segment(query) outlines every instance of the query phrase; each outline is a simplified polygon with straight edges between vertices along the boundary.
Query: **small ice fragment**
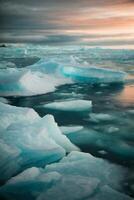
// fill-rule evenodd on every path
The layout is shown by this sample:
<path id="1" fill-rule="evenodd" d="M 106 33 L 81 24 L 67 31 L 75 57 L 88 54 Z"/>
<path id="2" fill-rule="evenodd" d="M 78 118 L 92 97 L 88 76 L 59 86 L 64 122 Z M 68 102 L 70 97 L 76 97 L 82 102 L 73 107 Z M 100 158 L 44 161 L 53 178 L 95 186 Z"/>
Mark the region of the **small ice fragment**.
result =
<path id="1" fill-rule="evenodd" d="M 81 126 L 61 126 L 60 128 L 61 130 L 65 135 L 71 133 L 77 132 L 83 129 L 85 127 Z"/>
<path id="2" fill-rule="evenodd" d="M 111 126 L 111 127 L 108 128 L 107 132 L 109 133 L 118 132 L 119 130 L 119 128 Z"/>
<path id="3" fill-rule="evenodd" d="M 90 121 L 98 123 L 98 122 L 103 121 L 110 121 L 114 119 L 114 117 L 113 116 L 109 114 L 99 113 L 91 113 L 90 115 L 89 113 L 90 119 Z"/>

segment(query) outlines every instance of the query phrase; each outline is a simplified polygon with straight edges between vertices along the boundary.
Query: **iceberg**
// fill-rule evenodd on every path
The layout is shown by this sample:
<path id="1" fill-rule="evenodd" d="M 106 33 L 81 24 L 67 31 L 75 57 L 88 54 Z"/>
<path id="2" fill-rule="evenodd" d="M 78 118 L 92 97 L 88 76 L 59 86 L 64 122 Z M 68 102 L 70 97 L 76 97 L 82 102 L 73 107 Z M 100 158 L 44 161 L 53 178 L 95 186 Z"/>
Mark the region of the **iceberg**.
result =
<path id="1" fill-rule="evenodd" d="M 36 199 L 41 200 L 53 200 L 51 199 L 60 200 L 77 200 L 88 199 L 94 200 L 98 199 L 103 200 L 110 195 L 114 199 L 132 200 L 132 198 L 123 193 L 123 189 L 119 185 L 120 182 L 124 180 L 124 176 L 128 171 L 122 167 L 113 164 L 103 160 L 99 158 L 96 158 L 89 154 L 74 151 L 67 156 L 63 158 L 60 162 L 47 165 L 45 169 L 41 168 L 34 167 L 27 169 L 21 173 L 16 176 L 11 178 L 5 185 L 0 188 L 0 195 L 6 199 L 23 200 L 23 199 L 30 200 Z"/>
<path id="2" fill-rule="evenodd" d="M 43 105 L 43 107 L 48 109 L 55 110 L 65 111 L 70 112 L 70 111 L 77 112 L 85 111 L 87 112 L 91 110 L 92 106 L 92 101 L 86 100 L 68 100 L 64 101 L 54 102 Z"/>

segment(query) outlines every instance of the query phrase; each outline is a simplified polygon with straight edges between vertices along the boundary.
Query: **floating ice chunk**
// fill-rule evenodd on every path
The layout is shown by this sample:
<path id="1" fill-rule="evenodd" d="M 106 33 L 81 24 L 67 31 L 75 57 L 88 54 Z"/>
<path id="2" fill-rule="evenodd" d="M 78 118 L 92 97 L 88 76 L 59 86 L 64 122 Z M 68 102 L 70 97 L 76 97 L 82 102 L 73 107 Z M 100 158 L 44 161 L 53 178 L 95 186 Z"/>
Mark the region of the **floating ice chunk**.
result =
<path id="1" fill-rule="evenodd" d="M 96 178 L 100 180 L 102 185 L 105 184 L 106 184 L 113 188 L 120 188 L 120 181 L 123 181 L 125 171 L 126 170 L 121 167 L 113 164 L 109 164 L 108 162 L 101 159 L 96 158 L 91 155 L 87 153 L 77 152 L 71 152 L 68 156 L 63 158 L 59 163 L 54 163 L 50 165 L 47 165 L 45 169 L 45 172 L 50 172 L 55 171 L 61 174 L 66 175 L 79 175 L 87 177 L 92 177 Z"/>
<path id="2" fill-rule="evenodd" d="M 0 95 L 3 96 L 29 96 L 38 94 L 42 94 L 55 91 L 57 86 L 64 84 L 69 82 L 68 79 L 62 78 L 57 78 L 51 75 L 45 74 L 38 72 L 33 72 L 27 69 L 5 69 L 7 70 L 2 70 L 0 73 Z"/>
<path id="3" fill-rule="evenodd" d="M 80 82 L 99 83 L 103 83 L 124 82 L 125 76 L 126 78 L 126 73 L 121 71 L 118 71 L 110 69 L 95 67 L 87 66 L 87 64 L 85 68 L 85 66 L 80 66 L 80 65 L 75 59 L 75 63 L 73 57 L 70 58 L 73 58 L 73 62 L 70 62 L 67 67 L 66 59 L 64 59 L 64 62 L 49 61 L 42 59 L 33 65 L 27 67 L 27 68 L 32 70 L 33 71 L 40 71 L 44 73 L 55 74 L 61 75 L 65 77 L 68 77 L 74 80 L 75 81 Z M 79 66 L 76 66 L 77 65 Z"/>
<path id="4" fill-rule="evenodd" d="M 0 144 L 1 149 L 0 154 L 1 163 L 0 167 L 0 171 L 1 175 L 0 180 L 5 180 L 9 178 L 13 175 L 23 170 L 27 167 L 36 166 L 43 166 L 51 162 L 56 161 L 62 158 L 65 154 L 65 152 L 69 152 L 73 150 L 79 151 L 79 148 L 72 144 L 66 136 L 62 134 L 56 123 L 52 115 L 47 115 L 41 119 L 38 115 L 33 109 L 25 108 L 20 108 L 0 103 L 1 107 L 0 108 L 0 112 L 7 114 L 1 116 L 2 122 L 2 128 L 0 134 L 0 138 L 2 142 Z M 11 159 L 15 162 L 12 164 Z M 14 149 L 11 152 L 10 149 Z M 8 166 L 10 165 L 10 169 Z M 10 163 L 11 161 L 11 166 Z"/>
<path id="5" fill-rule="evenodd" d="M 104 200 L 108 199 L 113 200 L 130 200 L 134 199 L 130 197 L 129 196 L 118 191 L 114 190 L 108 186 L 106 185 L 102 187 L 98 193 L 91 198 L 91 200 Z"/>
<path id="6" fill-rule="evenodd" d="M 29 123 L 40 118 L 39 116 L 33 109 L 29 108 L 25 108 L 19 107 L 8 105 L 4 103 L 0 102 L 0 128 L 4 129 L 8 127 L 11 123 L 13 123 L 21 121 L 28 121 Z"/>
<path id="7" fill-rule="evenodd" d="M 81 130 L 85 127 L 82 126 L 61 126 L 60 128 L 61 130 L 65 135 L 68 134 L 80 131 Z"/>
<path id="8" fill-rule="evenodd" d="M 3 146 L 1 142 L 0 145 L 1 146 L 0 157 L 1 161 L 0 166 L 0 175 L 1 173 L 0 180 L 3 181 L 8 179 L 12 176 L 21 171 L 22 171 L 28 167 L 37 166 L 44 166 L 49 163 L 56 161 L 62 158 L 65 154 L 65 150 L 60 146 L 52 139 L 47 137 L 44 133 L 40 132 L 30 132 L 30 133 L 25 131 L 25 133 L 20 130 L 14 130 L 8 131 L 10 130 L 3 132 L 3 135 L 1 134 L 2 141 L 4 141 L 4 145 Z M 13 149 L 17 149 L 16 151 Z"/>
<path id="9" fill-rule="evenodd" d="M 7 104 L 10 102 L 6 99 L 7 98 L 2 97 L 0 97 L 0 102 Z"/>
<path id="10" fill-rule="evenodd" d="M 89 154 L 77 152 L 71 152 L 68 156 L 63 158 L 60 162 L 48 165 L 45 169 L 32 167 L 32 168 L 26 170 L 20 174 L 8 181 L 4 186 L 0 188 L 0 195 L 8 199 L 12 199 L 16 200 L 18 199 L 23 200 L 24 198 L 27 200 L 33 199 L 44 200 L 49 200 L 53 199 L 58 200 L 62 199 L 63 200 L 91 199 L 92 200 L 101 199 L 103 200 L 105 196 L 112 195 L 113 200 L 118 198 L 116 197 L 123 197 L 124 200 L 125 196 L 127 200 L 132 200 L 128 196 L 117 191 L 119 188 L 121 192 L 121 188 L 119 186 L 120 181 L 124 181 L 124 174 L 126 171 L 125 169 L 117 165 L 115 165 L 101 159 L 93 157 Z M 106 194 L 104 193 L 106 190 Z"/>
<path id="11" fill-rule="evenodd" d="M 70 175 L 66 176 L 59 174 L 61 173 L 54 172 L 46 173 L 42 170 L 44 169 L 39 169 L 34 167 L 26 170 L 17 176 L 8 181 L 7 184 L 0 189 L 0 194 L 8 199 L 12 198 L 16 200 L 17 199 L 24 199 L 24 196 L 26 200 L 27 200 L 36 198 L 41 200 L 45 199 L 49 200 L 54 199 L 58 200 L 60 199 L 69 200 L 67 199 L 73 200 L 77 199 L 91 196 L 95 191 L 100 181 L 96 178 L 91 178 L 83 176 L 77 175 Z M 18 185 L 20 189 L 18 191 Z"/>
<path id="12" fill-rule="evenodd" d="M 0 157 L 1 161 L 2 159 L 0 166 L 0 180 L 6 180 L 15 174 L 27 168 L 27 167 L 36 166 L 43 166 L 47 164 L 58 160 L 62 158 L 65 154 L 65 150 L 55 142 L 52 138 L 48 137 L 47 130 L 42 131 L 36 128 L 35 130 L 30 131 L 30 128 L 26 127 L 23 131 L 22 128 L 21 130 L 20 123 L 18 129 L 13 129 L 12 126 L 2 133 L 0 134 L 0 138 L 1 138 L 5 145 L 1 146 Z M 18 150 L 16 151 L 7 151 L 7 149 L 14 149 L 14 148 Z M 14 161 L 14 163 L 11 162 L 11 165 L 9 161 Z M 22 125 L 23 127 L 23 122 Z"/>
<path id="13" fill-rule="evenodd" d="M 33 167 L 31 168 L 25 170 L 25 171 L 18 175 L 10 179 L 4 186 L 0 188 L 0 196 L 1 196 L 7 199 L 12 199 L 16 200 L 18 199 L 22 200 L 25 198 L 26 200 L 35 199 L 43 192 L 48 190 L 50 188 L 61 179 L 61 175 L 59 173 L 55 172 L 48 173 L 44 173 L 44 170 L 40 168 Z M 19 186 L 19 190 L 18 188 Z"/>
<path id="14" fill-rule="evenodd" d="M 102 150 L 98 151 L 100 153 L 98 154 L 105 155 L 108 153 L 106 151 Z"/>
<path id="15" fill-rule="evenodd" d="M 43 107 L 49 109 L 55 110 L 68 111 L 68 112 L 70 111 L 77 112 L 86 111 L 90 111 L 92 106 L 92 102 L 87 100 L 67 100 L 69 101 L 65 100 L 67 101 L 55 102 L 49 103 L 44 105 Z"/>
<path id="16" fill-rule="evenodd" d="M 39 94 L 43 94 L 55 91 L 57 86 L 67 83 L 68 81 L 62 78 L 56 78 L 56 77 L 45 74 L 43 74 L 38 72 L 32 73 L 34 72 L 29 72 L 24 76 L 23 77 L 20 81 L 21 85 L 25 88 L 25 93 L 23 94 L 32 95 Z"/>
<path id="17" fill-rule="evenodd" d="M 112 127 L 109 127 L 107 131 L 108 131 L 108 133 L 118 132 L 120 130 L 118 129 L 120 128 L 116 127 L 110 126 Z"/>
<path id="18" fill-rule="evenodd" d="M 38 119 L 40 120 L 35 121 L 32 123 L 31 124 L 27 123 L 23 123 L 23 125 L 20 124 L 22 123 L 13 124 L 10 126 L 8 128 L 9 131 L 15 132 L 18 128 L 19 126 L 19 132 L 21 132 L 21 134 L 26 134 L 24 133 L 29 132 L 29 134 L 35 132 L 42 132 L 42 134 L 44 133 L 46 137 L 53 139 L 56 143 L 64 148 L 66 152 L 70 152 L 76 150 L 76 151 L 80 151 L 80 149 L 70 142 L 70 140 L 64 135 L 61 132 L 55 121 L 53 116 L 51 115 L 46 115 L 45 117 Z M 16 146 L 19 141 L 16 140 L 14 143 L 16 143 Z"/>
<path id="19" fill-rule="evenodd" d="M 109 114 L 99 113 L 91 113 L 90 115 L 89 113 L 90 119 L 90 121 L 98 123 L 98 122 L 105 121 L 110 121 L 114 120 L 114 117 L 113 116 Z"/>
<path id="20" fill-rule="evenodd" d="M 64 66 L 60 68 L 61 73 L 66 77 L 69 77 L 75 80 L 76 81 L 84 82 L 95 83 L 104 83 L 123 82 L 125 80 L 126 74 L 125 72 L 113 70 L 109 69 L 93 67 L 81 67 L 67 66 L 69 67 Z"/>
<path id="21" fill-rule="evenodd" d="M 67 152 L 73 151 L 76 150 L 80 151 L 79 150 L 79 148 L 72 144 L 68 138 L 62 134 L 58 126 L 57 127 L 57 123 L 54 120 L 53 116 L 51 115 L 46 115 L 42 120 L 41 124 L 42 122 L 43 124 L 48 131 L 49 137 L 52 137 L 56 143 L 63 147 Z M 41 126 L 40 124 L 39 126 Z"/>
<path id="22" fill-rule="evenodd" d="M 44 59 L 40 59 L 39 61 L 32 65 L 27 67 L 29 69 L 33 71 L 37 71 L 40 72 L 38 71 L 48 74 L 56 74 L 56 72 L 59 66 L 59 63 L 57 62 L 52 61 L 48 61 Z"/>
<path id="23" fill-rule="evenodd" d="M 5 180 L 9 178 L 13 175 L 23 170 L 27 167 L 36 166 L 43 166 L 51 162 L 56 161 L 62 158 L 65 154 L 65 152 L 69 152 L 73 150 L 79 151 L 79 148 L 72 144 L 66 136 L 62 134 L 55 121 L 52 115 L 48 115 L 42 118 L 40 118 L 38 114 L 32 109 L 26 108 L 20 108 L 6 104 L 0 103 L 0 115 L 2 123 L 1 127 L 0 138 L 1 139 L 0 146 L 1 150 L 0 157 L 1 161 L 0 168 L 0 173 L 1 175 L 0 180 Z M 9 150 L 12 149 L 12 151 Z M 9 167 L 10 164 L 10 169 Z"/>
<path id="24" fill-rule="evenodd" d="M 94 178 L 90 179 L 87 177 L 77 175 L 73 176 L 74 175 L 67 175 L 69 176 L 64 176 L 52 187 L 46 191 L 41 194 L 37 199 L 38 200 L 53 200 L 51 199 L 60 200 L 73 200 L 84 199 L 87 197 L 89 198 L 95 191 L 98 185 L 99 181 L 98 179 Z"/>

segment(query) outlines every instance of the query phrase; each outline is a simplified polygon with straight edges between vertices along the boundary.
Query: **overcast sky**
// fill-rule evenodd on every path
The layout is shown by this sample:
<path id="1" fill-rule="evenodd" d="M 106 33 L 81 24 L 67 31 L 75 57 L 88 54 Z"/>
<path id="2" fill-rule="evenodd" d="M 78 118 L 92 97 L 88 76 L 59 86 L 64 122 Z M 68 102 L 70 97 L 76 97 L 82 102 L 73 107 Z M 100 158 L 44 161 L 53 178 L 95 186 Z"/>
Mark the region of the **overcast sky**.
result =
<path id="1" fill-rule="evenodd" d="M 129 46 L 134 47 L 134 0 L 66 0 L 0 0 L 0 42 L 31 42 L 45 44 L 86 44 L 92 46 Z"/>

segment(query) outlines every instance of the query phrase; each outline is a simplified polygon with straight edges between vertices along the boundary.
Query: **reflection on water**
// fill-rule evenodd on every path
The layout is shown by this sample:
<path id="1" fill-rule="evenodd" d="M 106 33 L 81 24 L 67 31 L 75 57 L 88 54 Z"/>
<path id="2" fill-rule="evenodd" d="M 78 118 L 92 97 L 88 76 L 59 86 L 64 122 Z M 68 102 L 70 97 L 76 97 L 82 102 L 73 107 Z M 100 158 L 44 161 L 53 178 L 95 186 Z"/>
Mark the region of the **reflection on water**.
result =
<path id="1" fill-rule="evenodd" d="M 125 86 L 125 87 L 115 98 L 119 101 L 120 101 L 121 104 L 131 106 L 129 105 L 134 105 L 134 85 L 129 85 L 131 86 Z"/>

